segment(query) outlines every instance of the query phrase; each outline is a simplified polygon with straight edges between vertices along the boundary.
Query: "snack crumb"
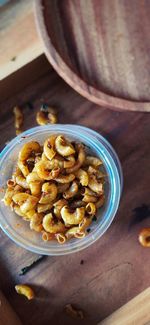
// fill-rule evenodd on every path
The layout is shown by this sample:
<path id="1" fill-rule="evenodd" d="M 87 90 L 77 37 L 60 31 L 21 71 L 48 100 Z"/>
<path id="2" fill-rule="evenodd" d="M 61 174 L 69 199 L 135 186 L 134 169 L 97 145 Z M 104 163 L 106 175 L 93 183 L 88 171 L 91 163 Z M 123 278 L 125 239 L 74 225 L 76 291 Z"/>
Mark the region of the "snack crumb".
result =
<path id="1" fill-rule="evenodd" d="M 16 225 L 16 229 L 17 228 L 21 227 L 21 224 L 17 223 Z"/>
<path id="2" fill-rule="evenodd" d="M 28 136 L 21 136 L 22 139 L 28 138 Z"/>
<path id="3" fill-rule="evenodd" d="M 14 60 L 15 62 L 17 57 L 15 56 L 13 57 L 12 57 L 10 61 L 12 61 L 13 62 Z"/>
<path id="4" fill-rule="evenodd" d="M 87 232 L 88 234 L 91 230 L 89 227 L 87 230 Z"/>
<path id="5" fill-rule="evenodd" d="M 81 260 L 80 263 L 82 266 L 84 264 L 84 260 Z"/>
<path id="6" fill-rule="evenodd" d="M 68 304 L 65 306 L 65 310 L 66 314 L 67 314 L 73 318 L 78 318 L 83 319 L 84 317 L 84 315 L 82 310 L 78 310 L 71 305 L 72 304 Z"/>

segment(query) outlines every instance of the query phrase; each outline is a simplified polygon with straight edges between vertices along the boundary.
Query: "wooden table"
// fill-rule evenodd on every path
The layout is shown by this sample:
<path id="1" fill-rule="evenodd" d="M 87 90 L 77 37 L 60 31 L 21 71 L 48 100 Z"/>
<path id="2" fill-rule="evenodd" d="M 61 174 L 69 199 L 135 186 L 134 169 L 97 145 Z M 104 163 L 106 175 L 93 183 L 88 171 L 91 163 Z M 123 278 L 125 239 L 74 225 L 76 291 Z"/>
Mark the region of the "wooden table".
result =
<path id="1" fill-rule="evenodd" d="M 99 107 L 83 98 L 68 86 L 51 68 L 44 56 L 42 56 L 32 63 L 3 81 L 1 85 L 0 124 L 0 150 L 4 147 L 5 143 L 15 136 L 12 108 L 16 104 L 23 108 L 25 119 L 24 130 L 36 125 L 35 118 L 36 112 L 42 103 L 46 102 L 58 108 L 59 118 L 60 123 L 71 123 L 85 125 L 99 132 L 109 140 L 119 155 L 122 164 L 124 177 L 124 186 L 122 198 L 118 212 L 112 225 L 103 237 L 90 247 L 78 253 L 66 256 L 56 257 L 48 257 L 27 274 L 21 277 L 18 275 L 21 268 L 31 262 L 35 255 L 17 246 L 0 231 L 1 248 L 0 281 L 2 290 L 14 308 L 25 325 L 69 324 L 96 324 L 150 285 L 149 271 L 150 267 L 149 249 L 144 249 L 138 242 L 138 234 L 141 228 L 149 225 L 149 219 L 145 217 L 150 216 L 148 206 L 150 202 L 149 187 L 150 182 L 149 163 L 150 154 L 149 150 L 150 138 L 150 115 L 145 113 L 117 112 Z M 14 287 L 15 283 L 30 283 L 35 290 L 37 298 L 30 302 L 15 293 Z M 73 320 L 63 312 L 63 308 L 68 302 L 84 310 L 86 316 L 85 320 Z M 135 214 L 132 210 L 141 206 L 140 216 L 135 219 Z M 28 102 L 32 103 L 33 109 L 29 108 Z M 142 208 L 143 203 L 147 206 Z"/>
<path id="2" fill-rule="evenodd" d="M 0 81 L 28 63 L 32 61 L 44 52 L 43 47 L 41 43 L 37 33 L 35 24 L 33 8 L 33 4 L 34 0 L 12 0 L 0 8 L 0 71 Z"/>

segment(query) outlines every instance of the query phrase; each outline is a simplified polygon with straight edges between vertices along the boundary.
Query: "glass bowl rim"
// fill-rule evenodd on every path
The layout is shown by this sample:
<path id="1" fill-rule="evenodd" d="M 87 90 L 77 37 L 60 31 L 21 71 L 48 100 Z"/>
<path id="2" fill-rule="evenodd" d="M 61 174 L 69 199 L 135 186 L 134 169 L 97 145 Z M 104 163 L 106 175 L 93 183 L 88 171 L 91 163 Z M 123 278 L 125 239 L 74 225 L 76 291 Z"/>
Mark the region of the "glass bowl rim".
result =
<path id="1" fill-rule="evenodd" d="M 0 214 L 0 226 L 7 236 L 17 244 L 22 247 L 35 253 L 46 255 L 62 255 L 69 254 L 74 252 L 79 251 L 89 246 L 102 236 L 106 231 L 109 227 L 113 220 L 118 209 L 119 204 L 122 191 L 123 183 L 123 178 L 122 171 L 119 159 L 115 151 L 108 141 L 100 134 L 93 130 L 89 128 L 85 127 L 81 125 L 63 124 L 58 124 L 54 125 L 38 126 L 27 130 L 16 137 L 9 142 L 0 154 L 0 170 L 1 170 L 4 159 L 17 144 L 18 143 L 23 143 L 24 139 L 28 139 L 28 136 L 36 136 L 37 133 L 41 132 L 52 131 L 58 133 L 68 132 L 68 137 L 71 136 L 78 137 L 79 131 L 81 137 L 85 139 L 85 137 L 90 135 L 89 143 L 94 145 L 91 148 L 101 149 L 101 154 L 103 151 L 103 159 L 105 155 L 106 160 L 105 163 L 109 165 L 109 170 L 112 177 L 114 187 L 113 200 L 113 205 L 109 206 L 105 213 L 107 217 L 104 224 L 102 224 L 101 229 L 96 229 L 95 234 L 90 233 L 82 239 L 72 243 L 67 247 L 62 245 L 48 249 L 46 248 L 44 249 L 39 246 L 32 244 L 18 235 L 17 231 L 13 230 L 8 224 L 3 221 L 1 213 Z"/>

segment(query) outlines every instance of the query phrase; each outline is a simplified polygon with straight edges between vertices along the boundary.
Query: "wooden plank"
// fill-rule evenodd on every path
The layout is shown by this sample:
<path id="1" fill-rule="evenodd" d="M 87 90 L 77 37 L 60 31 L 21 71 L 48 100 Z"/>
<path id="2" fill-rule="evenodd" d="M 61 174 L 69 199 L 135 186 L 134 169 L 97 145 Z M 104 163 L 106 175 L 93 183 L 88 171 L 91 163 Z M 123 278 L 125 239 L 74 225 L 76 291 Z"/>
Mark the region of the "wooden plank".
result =
<path id="1" fill-rule="evenodd" d="M 6 299 L 1 291 L 0 292 L 0 324 L 3 325 L 20 325 L 22 324 L 19 319 L 18 317 Z"/>
<path id="2" fill-rule="evenodd" d="M 0 102 L 0 149 L 4 148 L 5 142 L 15 137 L 14 120 L 12 109 L 17 103 L 24 111 L 24 130 L 36 125 L 35 115 L 42 102 L 46 102 L 58 108 L 59 123 L 66 123 L 81 124 L 94 129 L 108 139 L 114 147 L 120 157 L 123 169 L 124 179 L 124 189 L 119 209 L 114 221 L 103 237 L 90 247 L 80 252 L 66 256 L 54 257 L 48 257 L 23 277 L 19 276 L 21 268 L 29 264 L 36 256 L 13 243 L 4 233 L 0 230 L 0 251 L 1 255 L 0 272 L 1 289 L 19 316 L 24 325 L 41 324 L 73 325 L 78 324 L 89 325 L 98 323 L 145 289 L 150 286 L 149 271 L 150 267 L 149 250 L 141 247 L 138 241 L 138 234 L 141 228 L 149 226 L 150 184 L 149 164 L 150 158 L 149 146 L 150 140 L 149 126 L 150 122 L 150 115 L 145 113 L 125 112 L 124 113 L 112 111 L 94 104 L 83 98 L 72 89 L 52 70 L 47 70 L 47 61 L 37 62 L 41 70 L 45 71 L 44 75 L 39 76 L 33 83 L 30 79 L 30 74 L 26 73 L 26 85 L 23 84 L 23 75 L 20 70 L 18 77 L 16 72 L 15 81 L 9 89 L 9 96 Z M 18 283 L 29 283 L 35 291 L 36 299 L 30 302 L 15 293 L 14 285 Z M 64 307 L 68 302 L 85 311 L 85 320 L 73 320 L 63 312 Z M 27 105 L 29 101 L 33 104 L 33 110 Z M 138 215 L 133 210 L 138 207 Z M 34 68 L 31 74 L 34 75 Z M 35 69 L 39 68 L 35 64 Z"/>
<path id="3" fill-rule="evenodd" d="M 13 96 L 27 86 L 30 85 L 39 78 L 43 76 L 47 73 L 51 73 L 53 69 L 46 58 L 44 54 L 42 54 L 42 55 L 38 57 L 33 61 L 29 63 L 23 67 L 14 72 L 10 75 L 5 78 L 1 81 L 0 92 L 0 102 L 4 102 L 3 101 L 8 99 L 9 98 L 13 95 Z"/>
<path id="4" fill-rule="evenodd" d="M 33 11 L 33 0 L 25 0 L 16 1 L 18 0 L 13 0 L 0 9 L 0 80 L 1 80 L 12 73 L 33 60 L 43 53 L 43 48 L 36 31 L 34 16 Z"/>
<path id="5" fill-rule="evenodd" d="M 99 325 L 135 325 L 133 324 L 143 325 L 150 324 L 150 288 L 147 289 L 126 304 L 118 310 L 101 322 L 97 324 Z"/>

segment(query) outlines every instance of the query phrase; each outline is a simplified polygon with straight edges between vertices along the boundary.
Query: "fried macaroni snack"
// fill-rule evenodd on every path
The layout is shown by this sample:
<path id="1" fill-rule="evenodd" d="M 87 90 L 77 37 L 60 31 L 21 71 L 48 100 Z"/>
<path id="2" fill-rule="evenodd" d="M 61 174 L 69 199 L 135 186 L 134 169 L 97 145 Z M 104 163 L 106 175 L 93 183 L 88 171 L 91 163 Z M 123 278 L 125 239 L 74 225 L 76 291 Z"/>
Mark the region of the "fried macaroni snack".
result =
<path id="1" fill-rule="evenodd" d="M 105 201 L 104 189 L 105 175 L 101 169 L 102 161 L 97 157 L 91 156 L 86 153 L 86 147 L 81 143 L 71 142 L 62 135 L 51 135 L 42 146 L 36 141 L 25 143 L 19 153 L 16 169 L 11 178 L 7 182 L 7 187 L 3 201 L 8 206 L 21 218 L 27 221 L 32 230 L 41 233 L 41 236 L 44 241 L 57 240 L 59 244 L 63 244 L 72 237 L 82 239 L 87 233 L 87 227 L 89 227 L 99 208 L 104 205 Z"/>

